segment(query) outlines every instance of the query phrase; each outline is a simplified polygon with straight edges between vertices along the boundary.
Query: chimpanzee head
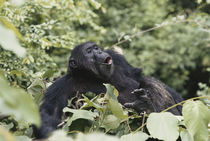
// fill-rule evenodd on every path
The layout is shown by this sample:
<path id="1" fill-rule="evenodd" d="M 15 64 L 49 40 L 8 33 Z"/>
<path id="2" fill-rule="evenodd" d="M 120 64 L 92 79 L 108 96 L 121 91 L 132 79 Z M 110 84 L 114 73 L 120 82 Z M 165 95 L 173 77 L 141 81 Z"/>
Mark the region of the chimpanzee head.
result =
<path id="1" fill-rule="evenodd" d="M 82 75 L 80 76 L 87 75 L 94 75 L 98 78 L 105 79 L 110 78 L 113 72 L 113 61 L 110 55 L 102 50 L 98 45 L 92 42 L 86 42 L 84 43 L 79 45 L 74 48 L 72 52 L 71 56 L 69 60 L 69 65 L 68 72 L 73 75 L 71 76 L 78 75 Z"/>

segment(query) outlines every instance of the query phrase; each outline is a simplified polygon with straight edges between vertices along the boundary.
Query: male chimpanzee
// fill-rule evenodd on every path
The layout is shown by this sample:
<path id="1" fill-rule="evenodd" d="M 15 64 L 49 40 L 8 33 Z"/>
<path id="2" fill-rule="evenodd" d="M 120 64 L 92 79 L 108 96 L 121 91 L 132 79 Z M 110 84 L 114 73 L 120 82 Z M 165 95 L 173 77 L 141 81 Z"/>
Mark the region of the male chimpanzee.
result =
<path id="1" fill-rule="evenodd" d="M 161 82 L 156 79 L 150 77 L 146 77 L 142 75 L 140 68 L 136 68 L 132 66 L 127 62 L 123 56 L 111 50 L 107 50 L 103 51 L 99 46 L 92 42 L 86 42 L 75 47 L 73 51 L 69 60 L 68 73 L 58 80 L 48 88 L 46 94 L 45 92 L 44 101 L 40 109 L 42 120 L 42 125 L 40 129 L 36 130 L 35 135 L 36 133 L 37 138 L 44 138 L 49 133 L 56 129 L 58 124 L 61 122 L 62 110 L 67 104 L 67 99 L 72 97 L 76 95 L 76 93 L 81 93 L 92 92 L 98 94 L 107 92 L 103 83 L 109 83 L 116 87 L 119 92 L 119 96 L 118 99 L 120 103 L 126 107 L 135 109 L 139 113 L 144 111 L 151 112 L 159 112 L 183 100 L 176 92 Z M 176 107 L 172 109 L 171 108 L 170 112 L 177 115 L 181 115 L 181 107 Z"/>

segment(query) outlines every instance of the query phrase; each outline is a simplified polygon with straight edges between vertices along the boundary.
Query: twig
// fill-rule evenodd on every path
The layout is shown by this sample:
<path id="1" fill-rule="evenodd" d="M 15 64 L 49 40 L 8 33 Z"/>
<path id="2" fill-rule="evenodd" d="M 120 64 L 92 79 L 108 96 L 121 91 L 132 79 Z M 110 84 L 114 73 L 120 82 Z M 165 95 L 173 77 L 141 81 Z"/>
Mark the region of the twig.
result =
<path id="1" fill-rule="evenodd" d="M 117 46 L 130 40 L 145 33 L 161 28 L 169 25 L 174 25 L 178 23 L 186 23 L 184 22 L 194 23 L 198 25 L 203 25 L 209 27 L 210 27 L 210 25 L 209 25 L 202 23 L 199 22 L 194 20 L 190 20 L 184 19 L 185 20 L 181 19 L 182 20 L 178 19 L 180 21 L 175 21 L 167 22 L 167 21 L 162 23 L 162 24 L 159 25 L 145 30 L 144 31 L 140 31 L 132 35 L 127 39 L 122 40 L 112 45 L 111 47 Z"/>
<path id="2" fill-rule="evenodd" d="M 145 121 L 145 116 L 146 114 L 145 110 L 142 114 L 142 127 L 145 123 L 144 124 Z M 141 130 L 143 133 L 144 128 L 142 128 Z"/>
<path id="3" fill-rule="evenodd" d="M 136 37 L 147 32 L 160 28 L 164 26 L 167 26 L 165 25 L 161 25 L 159 26 L 153 27 L 143 31 L 138 32 L 130 36 L 128 39 L 122 40 L 112 45 L 111 47 L 118 46 L 118 45 L 128 41 L 131 39 Z"/>
<path id="4" fill-rule="evenodd" d="M 132 132 L 131 128 L 129 124 L 128 120 L 127 118 L 126 123 L 128 127 L 129 132 Z"/>

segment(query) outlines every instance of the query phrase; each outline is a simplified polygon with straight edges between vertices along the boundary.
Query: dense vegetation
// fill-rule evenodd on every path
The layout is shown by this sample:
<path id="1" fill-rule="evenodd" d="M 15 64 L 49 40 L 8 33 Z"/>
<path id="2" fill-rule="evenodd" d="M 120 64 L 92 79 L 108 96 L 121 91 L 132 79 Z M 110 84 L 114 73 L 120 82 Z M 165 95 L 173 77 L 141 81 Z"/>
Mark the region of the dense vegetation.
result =
<path id="1" fill-rule="evenodd" d="M 122 49 L 123 53 L 128 61 L 135 66 L 143 68 L 144 74 L 156 77 L 165 83 L 174 88 L 186 99 L 192 98 L 183 102 L 183 116 L 177 117 L 167 112 L 147 114 L 139 115 L 130 109 L 123 109 L 116 99 L 117 95 L 117 91 L 107 84 L 107 94 L 96 96 L 90 93 L 79 96 L 69 101 L 69 105 L 63 111 L 68 115 L 62 124 L 64 131 L 58 131 L 51 136 L 49 140 L 73 140 L 77 141 L 85 140 L 90 141 L 107 140 L 112 141 L 146 140 L 149 136 L 162 140 L 171 141 L 175 140 L 180 136 L 183 141 L 207 141 L 210 134 L 209 130 L 210 116 L 209 106 L 210 102 L 210 0 L 163 0 L 159 1 L 151 0 L 115 0 L 109 1 L 103 0 L 99 1 L 91 0 L 0 0 L 0 141 L 29 140 L 33 139 L 33 134 L 31 124 L 40 124 L 40 120 L 38 109 L 42 101 L 43 93 L 52 82 L 66 72 L 68 59 L 74 46 L 85 41 L 94 41 L 104 48 Z M 83 133 L 92 133 L 87 135 Z"/>

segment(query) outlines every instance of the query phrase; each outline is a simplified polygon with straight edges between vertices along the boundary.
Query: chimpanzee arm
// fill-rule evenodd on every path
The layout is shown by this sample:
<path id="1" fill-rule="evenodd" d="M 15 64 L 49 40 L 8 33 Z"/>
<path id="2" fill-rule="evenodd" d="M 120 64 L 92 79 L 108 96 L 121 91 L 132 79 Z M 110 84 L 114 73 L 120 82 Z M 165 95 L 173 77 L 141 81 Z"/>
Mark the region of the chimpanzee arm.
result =
<path id="1" fill-rule="evenodd" d="M 48 134 L 56 129 L 58 124 L 61 122 L 62 112 L 63 108 L 67 105 L 67 100 L 75 95 L 76 94 L 72 92 L 72 89 L 70 84 L 71 82 L 71 78 L 68 76 L 66 75 L 59 79 L 48 88 L 45 94 L 43 103 L 40 108 L 41 117 L 42 121 L 42 125 L 41 125 L 40 129 L 35 128 L 35 136 L 38 138 L 44 138 L 48 136 Z"/>

